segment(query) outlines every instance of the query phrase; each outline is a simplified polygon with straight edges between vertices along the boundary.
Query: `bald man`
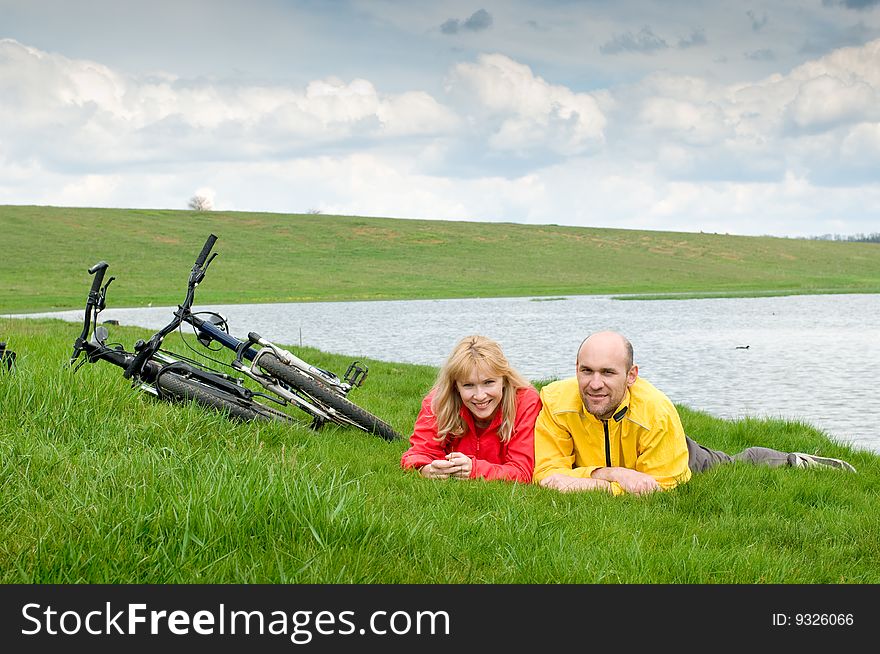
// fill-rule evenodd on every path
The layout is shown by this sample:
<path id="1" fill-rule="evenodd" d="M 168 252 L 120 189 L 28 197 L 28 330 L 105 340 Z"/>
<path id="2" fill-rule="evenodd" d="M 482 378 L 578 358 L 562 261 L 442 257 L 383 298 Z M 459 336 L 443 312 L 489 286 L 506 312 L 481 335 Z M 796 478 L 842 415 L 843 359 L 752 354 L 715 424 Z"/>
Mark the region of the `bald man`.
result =
<path id="1" fill-rule="evenodd" d="M 593 334 L 584 340 L 578 350 L 576 376 L 549 384 L 541 390 L 542 408 L 535 427 L 535 483 L 561 491 L 602 490 L 615 494 L 644 494 L 673 488 L 689 480 L 692 473 L 706 470 L 719 464 L 741 461 L 773 467 L 787 466 L 804 467 L 824 466 L 856 472 L 851 465 L 841 460 L 800 453 L 787 453 L 763 447 L 751 447 L 734 456 L 703 447 L 686 436 L 677 410 L 667 396 L 638 375 L 638 366 L 634 364 L 632 344 L 622 334 L 606 331 Z"/>

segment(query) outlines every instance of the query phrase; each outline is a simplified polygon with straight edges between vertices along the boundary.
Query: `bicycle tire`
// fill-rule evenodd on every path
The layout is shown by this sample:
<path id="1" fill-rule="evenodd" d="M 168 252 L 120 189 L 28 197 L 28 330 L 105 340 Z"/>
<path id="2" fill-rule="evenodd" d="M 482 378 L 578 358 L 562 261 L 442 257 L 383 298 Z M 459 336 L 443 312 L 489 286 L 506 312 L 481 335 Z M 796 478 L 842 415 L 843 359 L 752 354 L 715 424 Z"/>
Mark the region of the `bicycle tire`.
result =
<path id="1" fill-rule="evenodd" d="M 205 407 L 226 413 L 232 418 L 243 421 L 266 420 L 290 421 L 291 417 L 285 413 L 263 405 L 252 400 L 236 397 L 219 389 L 215 389 L 173 371 L 168 371 L 159 375 L 156 383 L 160 392 L 160 397 L 167 397 L 175 401 L 193 401 Z"/>
<path id="2" fill-rule="evenodd" d="M 329 410 L 333 422 L 342 425 L 351 425 L 369 433 L 375 434 L 390 442 L 403 438 L 391 426 L 373 414 L 329 389 L 313 378 L 281 361 L 270 351 L 259 356 L 258 365 L 271 375 L 283 381 L 293 389 L 305 395 L 314 402 Z"/>

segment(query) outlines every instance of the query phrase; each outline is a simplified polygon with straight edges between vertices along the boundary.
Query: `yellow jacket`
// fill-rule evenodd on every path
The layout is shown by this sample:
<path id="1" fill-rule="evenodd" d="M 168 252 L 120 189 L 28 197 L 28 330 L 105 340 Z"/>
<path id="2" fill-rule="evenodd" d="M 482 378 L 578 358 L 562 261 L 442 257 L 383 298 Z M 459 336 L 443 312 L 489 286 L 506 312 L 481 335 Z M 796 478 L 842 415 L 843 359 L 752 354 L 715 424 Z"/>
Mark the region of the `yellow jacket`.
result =
<path id="1" fill-rule="evenodd" d="M 589 478 L 594 470 L 601 467 L 623 467 L 650 474 L 665 491 L 688 481 L 691 475 L 688 465 L 688 451 L 684 431 L 677 411 L 669 398 L 646 380 L 639 378 L 628 390 L 611 419 L 603 422 L 585 411 L 576 378 L 572 377 L 545 385 L 540 394 L 543 405 L 535 426 L 535 483 L 557 472 L 577 477 Z M 611 484 L 615 496 L 626 492 L 616 483 Z M 606 428 L 609 447 L 606 452 Z"/>

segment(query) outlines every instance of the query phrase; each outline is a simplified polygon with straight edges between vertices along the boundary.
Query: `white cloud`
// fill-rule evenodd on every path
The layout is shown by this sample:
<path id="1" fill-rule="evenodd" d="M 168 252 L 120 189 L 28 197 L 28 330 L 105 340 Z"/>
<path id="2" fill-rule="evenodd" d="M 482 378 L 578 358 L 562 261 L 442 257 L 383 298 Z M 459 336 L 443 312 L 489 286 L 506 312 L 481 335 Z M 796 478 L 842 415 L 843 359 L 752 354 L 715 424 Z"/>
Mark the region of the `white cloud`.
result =
<path id="1" fill-rule="evenodd" d="M 880 122 L 858 124 L 848 131 L 841 144 L 841 154 L 845 159 L 853 161 L 867 161 L 880 163 Z"/>
<path id="2" fill-rule="evenodd" d="M 53 188 L 47 195 L 48 204 L 64 206 L 101 206 L 113 197 L 113 193 L 120 187 L 121 179 L 119 175 L 86 175 L 74 179 L 62 185 L 58 188 Z"/>
<path id="3" fill-rule="evenodd" d="M 382 126 L 382 132 L 387 136 L 408 136 L 443 134 L 451 134 L 462 125 L 458 116 L 438 103 L 435 99 L 425 92 L 408 92 L 389 98 L 378 107 L 377 116 Z"/>
<path id="4" fill-rule="evenodd" d="M 11 157 L 41 160 L 46 167 L 91 170 L 122 163 L 220 158 L 237 159 L 253 156 L 272 156 L 295 147 L 308 147 L 355 138 L 368 141 L 390 136 L 436 135 L 451 131 L 456 125 L 456 116 L 425 93 L 380 94 L 368 80 L 356 79 L 348 83 L 332 78 L 312 81 L 303 91 L 279 86 L 234 85 L 203 80 L 187 81 L 168 75 L 140 79 L 121 75 L 102 65 L 43 52 L 8 39 L 0 41 L 0 140 Z"/>
<path id="5" fill-rule="evenodd" d="M 862 80 L 875 88 L 880 86 L 880 67 L 876 66 L 880 55 L 880 39 L 876 39 L 861 46 L 839 48 L 820 58 L 806 62 L 792 70 L 790 77 L 796 80 L 808 80 L 827 75 L 849 82 Z"/>
<path id="6" fill-rule="evenodd" d="M 822 74 L 801 84 L 794 99 L 786 106 L 786 114 L 796 127 L 807 130 L 819 130 L 831 128 L 843 123 L 880 118 L 880 95 L 877 90 L 864 81 L 858 80 L 848 83 L 840 78 Z"/>
<path id="7" fill-rule="evenodd" d="M 730 133 L 723 111 L 715 104 L 711 102 L 699 104 L 677 100 L 671 98 L 653 97 L 646 100 L 639 115 L 640 121 L 645 125 L 664 133 L 664 137 L 695 145 L 707 145 L 719 141 Z"/>
<path id="8" fill-rule="evenodd" d="M 597 101 L 591 94 L 576 93 L 563 86 L 551 84 L 533 73 L 529 67 L 500 54 L 488 54 L 479 56 L 477 63 L 461 63 L 455 66 L 448 77 L 446 88 L 454 97 L 459 98 L 466 109 L 477 114 L 477 120 L 486 125 L 491 132 L 488 142 L 490 146 L 500 150 L 523 151 L 545 149 L 564 155 L 580 154 L 602 145 L 606 121 Z"/>
<path id="9" fill-rule="evenodd" d="M 787 173 L 803 176 L 817 184 L 850 185 L 850 170 L 859 170 L 864 184 L 864 169 L 880 164 L 875 147 L 856 147 L 856 135 L 870 134 L 880 118 L 880 39 L 858 48 L 846 48 L 802 65 L 787 74 L 776 74 L 755 82 L 716 86 L 702 79 L 656 74 L 623 89 L 615 105 L 623 109 L 608 113 L 609 131 L 617 136 L 608 146 L 609 152 L 619 148 L 632 157 L 649 158 L 674 181 L 776 181 L 781 184 Z M 633 137 L 620 134 L 625 128 Z"/>

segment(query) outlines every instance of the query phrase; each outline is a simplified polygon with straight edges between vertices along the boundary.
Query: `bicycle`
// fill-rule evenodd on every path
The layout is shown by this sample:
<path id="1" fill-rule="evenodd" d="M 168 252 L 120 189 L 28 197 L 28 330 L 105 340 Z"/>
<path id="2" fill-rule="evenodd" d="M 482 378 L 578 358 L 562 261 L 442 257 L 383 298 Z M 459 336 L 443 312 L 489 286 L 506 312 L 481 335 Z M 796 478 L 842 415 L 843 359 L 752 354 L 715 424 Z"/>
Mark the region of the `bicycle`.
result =
<path id="1" fill-rule="evenodd" d="M 228 364 L 220 362 L 257 383 L 272 395 L 261 394 L 283 406 L 295 406 L 311 416 L 310 426 L 317 430 L 328 422 L 346 426 L 352 426 L 390 441 L 402 438 L 391 426 L 347 398 L 348 393 L 354 388 L 362 385 L 369 369 L 358 361 L 352 362 L 342 379 L 330 372 L 312 365 L 254 332 L 249 333 L 246 341 L 230 336 L 225 318 L 213 312 L 192 312 L 196 288 L 203 280 L 209 266 L 218 254 L 209 255 L 217 238 L 212 233 L 206 241 L 191 270 L 188 281 L 186 297 L 174 313 L 171 322 L 154 334 L 148 342 L 139 341 L 135 346 L 136 355 L 127 365 L 125 377 L 133 376 L 149 358 L 155 356 L 166 336 L 186 323 L 192 326 L 200 343 L 208 349 L 213 341 L 235 353 L 235 358 Z M 201 315 L 210 316 L 206 321 Z"/>
<path id="2" fill-rule="evenodd" d="M 70 365 L 77 364 L 74 373 L 84 364 L 102 360 L 122 368 L 124 377 L 132 380 L 135 388 L 161 399 L 173 402 L 193 401 L 205 407 L 226 413 L 232 418 L 244 421 L 261 420 L 292 421 L 291 417 L 282 411 L 258 402 L 253 391 L 245 387 L 242 381 L 225 374 L 208 370 L 193 361 L 187 361 L 159 348 L 164 337 L 151 337 L 149 344 L 139 340 L 133 352 L 126 351 L 120 344 L 107 345 L 108 329 L 98 324 L 98 316 L 105 309 L 107 289 L 115 277 L 103 283 L 108 267 L 107 261 L 100 261 L 88 270 L 94 277 L 87 299 L 81 335 L 75 340 Z M 83 353 L 86 358 L 78 360 Z"/>
<path id="3" fill-rule="evenodd" d="M 218 253 L 210 254 L 218 237 L 210 233 L 189 275 L 186 298 L 174 313 L 176 319 L 164 330 L 169 334 L 173 325 L 189 324 L 194 328 L 198 342 L 208 349 L 214 342 L 234 353 L 235 357 L 229 365 L 236 371 L 253 380 L 286 403 L 302 410 L 312 417 L 311 427 L 318 430 L 327 422 L 354 427 L 392 441 L 402 438 L 390 425 L 348 399 L 348 395 L 353 389 L 362 385 L 368 374 L 368 367 L 359 361 L 352 361 L 342 378 L 331 372 L 311 364 L 253 332 L 249 332 L 245 341 L 230 335 L 226 319 L 214 312 L 192 312 L 196 288 L 204 279 L 207 269 Z"/>

